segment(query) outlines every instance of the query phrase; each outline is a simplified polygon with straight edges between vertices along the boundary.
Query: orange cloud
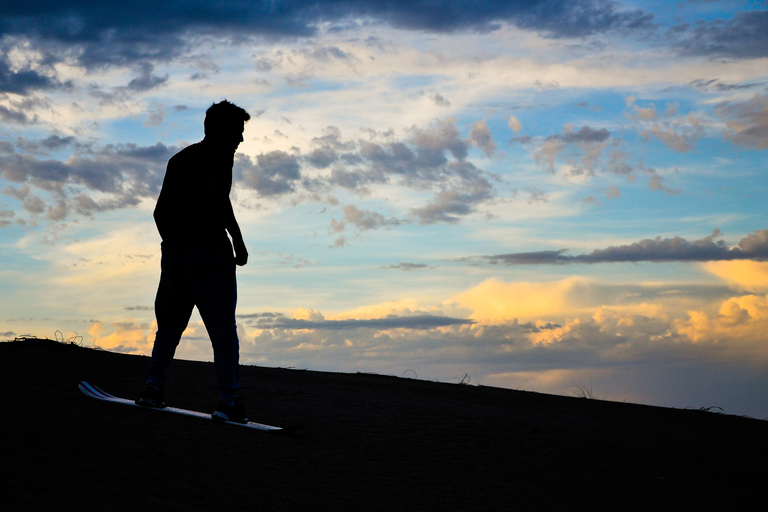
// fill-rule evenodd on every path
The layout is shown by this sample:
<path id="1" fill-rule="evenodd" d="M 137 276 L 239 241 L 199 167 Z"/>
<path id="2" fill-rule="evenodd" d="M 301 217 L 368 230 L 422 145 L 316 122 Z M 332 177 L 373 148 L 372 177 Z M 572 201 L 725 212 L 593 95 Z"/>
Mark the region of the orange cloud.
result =
<path id="1" fill-rule="evenodd" d="M 574 284 L 574 279 L 551 283 L 510 283 L 491 278 L 453 298 L 459 306 L 473 311 L 469 318 L 484 323 L 507 323 L 518 319 L 522 321 L 534 320 L 556 316 L 565 309 L 566 302 L 564 297 L 567 289 Z"/>
<path id="2" fill-rule="evenodd" d="M 766 360 L 768 356 L 768 346 L 765 342 L 765 334 L 768 330 L 768 296 L 746 295 L 729 299 L 721 303 L 718 313 L 710 314 L 700 311 L 688 311 L 688 319 L 679 319 L 674 322 L 675 331 L 695 343 L 708 343 L 720 347 L 723 356 Z"/>
<path id="3" fill-rule="evenodd" d="M 106 328 L 102 322 L 95 322 L 89 327 L 88 332 L 91 338 L 90 340 L 96 347 L 108 350 L 127 353 L 142 354 L 147 354 L 151 351 L 152 343 L 156 329 L 154 322 L 151 327 L 145 324 L 136 324 L 131 321 L 112 324 L 114 331 L 105 336 Z"/>
<path id="4" fill-rule="evenodd" d="M 761 292 L 768 291 L 768 262 L 761 262 L 745 260 L 738 261 L 716 261 L 704 263 L 703 268 L 709 272 L 723 279 L 728 283 L 740 289 L 756 292 Z"/>

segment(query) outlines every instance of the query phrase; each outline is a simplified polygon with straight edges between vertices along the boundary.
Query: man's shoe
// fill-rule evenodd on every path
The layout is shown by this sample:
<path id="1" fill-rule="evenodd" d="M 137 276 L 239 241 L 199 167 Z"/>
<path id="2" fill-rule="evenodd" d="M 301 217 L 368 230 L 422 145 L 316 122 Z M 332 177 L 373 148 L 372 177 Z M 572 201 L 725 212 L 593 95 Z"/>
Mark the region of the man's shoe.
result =
<path id="1" fill-rule="evenodd" d="M 135 402 L 136 404 L 144 407 L 157 408 L 164 408 L 165 404 L 163 400 L 163 389 L 150 385 L 146 385 L 139 398 Z"/>
<path id="2" fill-rule="evenodd" d="M 233 403 L 231 404 L 223 399 L 218 400 L 214 411 L 212 414 L 212 418 L 216 420 L 240 423 L 247 423 L 248 419 L 243 405 L 239 398 L 235 398 Z"/>

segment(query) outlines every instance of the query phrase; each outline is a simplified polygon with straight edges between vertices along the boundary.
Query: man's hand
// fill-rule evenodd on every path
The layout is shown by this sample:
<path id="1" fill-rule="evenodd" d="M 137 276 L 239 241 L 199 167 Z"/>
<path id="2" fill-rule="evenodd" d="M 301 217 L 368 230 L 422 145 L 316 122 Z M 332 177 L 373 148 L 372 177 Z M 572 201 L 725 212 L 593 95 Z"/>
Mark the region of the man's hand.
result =
<path id="1" fill-rule="evenodd" d="M 237 240 L 233 242 L 235 253 L 235 261 L 236 265 L 241 266 L 247 265 L 248 257 L 248 253 L 244 244 L 241 240 Z"/>

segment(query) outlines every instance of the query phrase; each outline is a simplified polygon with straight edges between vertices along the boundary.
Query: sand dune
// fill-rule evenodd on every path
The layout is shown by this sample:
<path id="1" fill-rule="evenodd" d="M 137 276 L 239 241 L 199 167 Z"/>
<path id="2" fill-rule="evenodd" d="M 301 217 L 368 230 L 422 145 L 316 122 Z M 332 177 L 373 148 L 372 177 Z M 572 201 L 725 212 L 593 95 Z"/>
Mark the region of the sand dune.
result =
<path id="1" fill-rule="evenodd" d="M 118 396 L 133 397 L 141 387 L 148 358 L 104 352 L 45 340 L 22 340 L 0 344 L 3 424 L 0 479 L 5 495 L 4 510 L 405 510 L 695 510 L 740 509 L 764 496 L 763 459 L 768 450 L 768 422 L 695 410 L 679 410 L 474 386 L 438 383 L 367 374 L 341 374 L 255 367 L 242 368 L 243 393 L 252 420 L 277 425 L 305 424 L 303 429 L 289 435 L 276 435 L 185 417 L 102 403 L 84 397 L 76 384 L 85 379 Z M 212 407 L 215 388 L 211 363 L 175 361 L 170 371 L 166 402 L 177 407 L 206 411 Z"/>

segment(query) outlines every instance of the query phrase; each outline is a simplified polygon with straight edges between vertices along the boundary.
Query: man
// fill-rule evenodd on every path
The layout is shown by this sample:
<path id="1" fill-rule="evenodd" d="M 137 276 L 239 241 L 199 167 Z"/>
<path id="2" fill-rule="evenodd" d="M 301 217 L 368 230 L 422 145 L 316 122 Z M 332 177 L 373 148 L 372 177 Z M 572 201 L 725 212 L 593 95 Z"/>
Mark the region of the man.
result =
<path id="1" fill-rule="evenodd" d="M 203 140 L 184 149 L 170 159 L 154 213 L 155 222 L 162 240 L 161 277 L 155 301 L 155 310 L 158 327 L 144 390 L 136 403 L 148 407 L 164 407 L 163 397 L 166 370 L 171 361 L 194 307 L 198 308 L 213 347 L 215 373 L 218 384 L 218 398 L 212 417 L 216 419 L 246 423 L 247 419 L 243 406 L 236 396 L 239 385 L 239 342 L 236 330 L 235 311 L 237 297 L 235 267 L 247 264 L 248 254 L 229 197 L 231 188 L 234 154 L 243 139 L 244 124 L 251 118 L 245 110 L 225 100 L 212 105 L 207 111 L 204 123 L 205 136 Z"/>

